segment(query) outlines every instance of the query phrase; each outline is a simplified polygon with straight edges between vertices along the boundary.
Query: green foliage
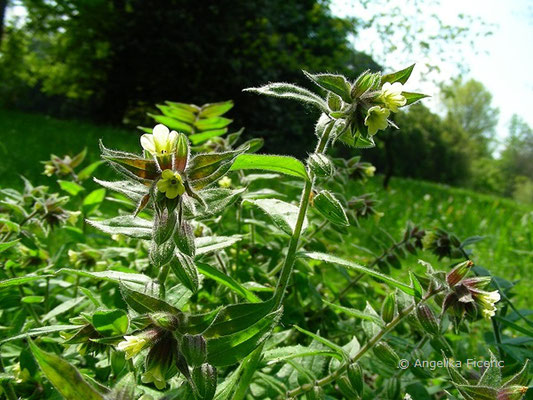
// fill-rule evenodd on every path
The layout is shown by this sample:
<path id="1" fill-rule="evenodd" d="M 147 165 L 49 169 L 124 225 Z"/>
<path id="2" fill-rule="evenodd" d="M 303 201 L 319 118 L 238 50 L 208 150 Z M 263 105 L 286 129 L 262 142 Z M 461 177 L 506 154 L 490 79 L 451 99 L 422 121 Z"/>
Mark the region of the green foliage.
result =
<path id="1" fill-rule="evenodd" d="M 346 160 L 325 156 L 336 141 L 374 141 L 364 120 L 373 106 L 390 111 L 407 103 L 407 98 L 386 83 L 405 80 L 409 73 L 399 71 L 383 84 L 380 73 L 352 82 L 336 74 L 309 75 L 325 92 L 309 103 L 326 107 L 312 136 L 319 141 L 306 163 L 290 157 L 249 154 L 251 143 L 238 144 L 239 136 L 225 132 L 192 145 L 194 135 L 226 128 L 229 102 L 199 107 L 169 102 L 161 111 L 192 128 L 178 135 L 159 124 L 141 137 L 142 153 L 101 148 L 102 156 L 121 180 L 96 180 L 103 188 L 95 189 L 83 175 L 100 174 L 83 152 L 69 157 L 53 157 L 46 164 L 50 182 L 65 195 L 23 179 L 23 190 L 7 188 L 0 190 L 0 294 L 0 341 L 2 356 L 0 383 L 9 397 L 106 399 L 177 398 L 196 400 L 262 398 L 377 398 L 396 399 L 422 392 L 429 398 L 450 397 L 449 391 L 468 398 L 510 396 L 521 398 L 527 388 L 527 359 L 532 355 L 530 310 L 518 308 L 528 297 L 517 298 L 520 288 L 513 278 L 526 277 L 527 267 L 518 275 L 492 276 L 515 264 L 511 257 L 527 258 L 531 235 L 529 220 L 518 221 L 529 210 L 492 198 L 477 197 L 468 201 L 469 193 L 402 181 L 402 190 L 382 192 L 373 176 L 375 168 L 357 157 Z M 437 360 L 450 357 L 463 360 L 472 357 L 505 362 L 504 370 L 488 369 L 475 383 L 453 370 L 398 369 L 400 361 Z M 487 211 L 493 231 L 481 232 L 480 213 L 472 213 L 470 207 Z M 489 233 L 506 237 L 505 245 L 480 237 Z M 518 235 L 503 230 L 504 222 L 512 221 L 511 230 L 521 229 Z M 488 271 L 480 263 L 487 260 L 499 266 Z M 515 250 L 527 252 L 507 254 L 510 241 Z M 433 262 L 415 263 L 419 257 Z M 489 258 L 499 251 L 496 263 Z"/>

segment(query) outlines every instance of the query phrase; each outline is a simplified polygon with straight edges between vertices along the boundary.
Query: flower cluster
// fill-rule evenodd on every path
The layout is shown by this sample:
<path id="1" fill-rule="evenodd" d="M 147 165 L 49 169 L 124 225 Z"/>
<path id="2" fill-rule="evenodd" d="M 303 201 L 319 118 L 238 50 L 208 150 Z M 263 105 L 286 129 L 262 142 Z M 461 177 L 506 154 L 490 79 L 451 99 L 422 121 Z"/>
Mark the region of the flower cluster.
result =
<path id="1" fill-rule="evenodd" d="M 476 319 L 480 316 L 489 319 L 495 315 L 496 309 L 495 303 L 499 301 L 501 297 L 498 291 L 489 291 L 483 290 L 491 283 L 491 277 L 483 276 L 463 279 L 474 264 L 470 261 L 466 261 L 459 264 L 447 274 L 446 280 L 451 290 L 444 299 L 443 304 L 443 311 L 450 309 L 457 317 L 462 318 L 466 315 L 472 319 Z"/>

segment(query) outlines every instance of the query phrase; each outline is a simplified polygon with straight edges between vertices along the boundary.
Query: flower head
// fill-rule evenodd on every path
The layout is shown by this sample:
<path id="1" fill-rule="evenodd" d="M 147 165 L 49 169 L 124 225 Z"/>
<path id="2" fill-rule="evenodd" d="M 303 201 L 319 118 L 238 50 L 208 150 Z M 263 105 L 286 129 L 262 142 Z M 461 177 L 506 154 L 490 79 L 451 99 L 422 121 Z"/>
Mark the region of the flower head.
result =
<path id="1" fill-rule="evenodd" d="M 124 336 L 125 340 L 117 344 L 117 350 L 126 352 L 125 357 L 127 360 L 133 357 L 146 347 L 149 342 L 147 338 L 141 335 L 133 335 L 129 336 L 128 335 Z"/>
<path id="2" fill-rule="evenodd" d="M 387 120 L 391 112 L 387 109 L 379 106 L 373 106 L 368 110 L 367 115 L 363 123 L 368 127 L 368 132 L 371 136 L 376 134 L 378 130 L 383 130 L 387 128 L 388 124 Z"/>
<path id="3" fill-rule="evenodd" d="M 382 87 L 382 91 L 378 99 L 384 104 L 386 108 L 393 112 L 398 112 L 398 107 L 404 106 L 406 103 L 406 98 L 402 94 L 403 90 L 403 86 L 400 82 L 396 82 L 392 84 L 390 82 L 386 82 Z"/>
<path id="4" fill-rule="evenodd" d="M 499 301 L 501 297 L 498 291 L 493 291 L 489 292 L 481 290 L 471 288 L 470 291 L 474 300 L 480 309 L 481 313 L 484 318 L 489 319 L 495 315 L 496 310 L 495 303 Z"/>
<path id="5" fill-rule="evenodd" d="M 223 188 L 227 188 L 231 187 L 232 183 L 232 182 L 231 178 L 225 176 L 218 181 L 218 185 Z"/>
<path id="6" fill-rule="evenodd" d="M 160 192 L 165 193 L 166 197 L 170 199 L 174 199 L 179 195 L 183 195 L 185 188 L 183 184 L 183 180 L 178 172 L 175 172 L 169 169 L 167 169 L 162 172 L 161 179 L 157 183 L 157 188 Z"/>
<path id="7" fill-rule="evenodd" d="M 166 126 L 159 124 L 153 128 L 153 134 L 143 134 L 140 139 L 141 145 L 144 150 L 157 157 L 163 157 L 171 155 L 174 151 L 176 146 L 178 135 L 177 131 L 170 131 Z"/>

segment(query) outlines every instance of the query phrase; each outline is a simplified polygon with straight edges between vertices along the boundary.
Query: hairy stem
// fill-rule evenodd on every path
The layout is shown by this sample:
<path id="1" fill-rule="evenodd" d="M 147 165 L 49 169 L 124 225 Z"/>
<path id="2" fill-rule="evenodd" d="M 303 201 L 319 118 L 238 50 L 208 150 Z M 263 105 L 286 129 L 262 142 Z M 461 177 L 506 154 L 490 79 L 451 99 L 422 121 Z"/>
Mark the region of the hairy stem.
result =
<path id="1" fill-rule="evenodd" d="M 292 273 L 302 229 L 306 216 L 309 204 L 310 196 L 314 183 L 314 178 L 311 171 L 309 171 L 309 180 L 306 181 L 301 195 L 299 210 L 295 228 L 290 240 L 289 246 L 286 257 L 284 261 L 276 289 L 275 295 L 275 308 L 278 309 L 282 305 L 284 296 Z M 324 132 L 317 145 L 315 153 L 322 154 L 325 152 L 333 124 L 331 122 Z"/>

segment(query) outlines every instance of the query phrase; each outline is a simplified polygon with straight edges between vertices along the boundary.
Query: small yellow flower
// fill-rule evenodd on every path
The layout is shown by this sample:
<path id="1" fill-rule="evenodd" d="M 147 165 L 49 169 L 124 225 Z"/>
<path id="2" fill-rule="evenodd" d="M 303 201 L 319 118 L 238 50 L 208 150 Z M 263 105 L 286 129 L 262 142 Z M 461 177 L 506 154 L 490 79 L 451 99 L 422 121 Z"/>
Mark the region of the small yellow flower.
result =
<path id="1" fill-rule="evenodd" d="M 140 352 L 148 343 L 147 338 L 140 336 L 133 336 L 135 335 L 129 336 L 128 335 L 124 336 L 125 340 L 117 344 L 117 349 L 120 351 L 124 351 L 126 360 L 130 359 Z"/>
<path id="2" fill-rule="evenodd" d="M 177 131 L 170 131 L 166 126 L 159 124 L 153 128 L 153 134 L 143 134 L 140 139 L 141 145 L 145 150 L 154 156 L 159 157 L 169 156 L 170 154 L 174 152 L 176 146 L 178 135 Z"/>
<path id="3" fill-rule="evenodd" d="M 230 177 L 224 176 L 223 178 L 218 181 L 218 185 L 223 188 L 227 188 L 231 187 L 232 181 Z"/>
<path id="4" fill-rule="evenodd" d="M 387 128 L 388 124 L 387 118 L 389 117 L 390 113 L 388 109 L 378 106 L 374 106 L 369 109 L 366 117 L 364 123 L 368 128 L 368 133 L 372 136 L 376 134 L 378 130 L 383 130 Z"/>
<path id="5" fill-rule="evenodd" d="M 162 172 L 161 179 L 157 183 L 157 187 L 160 192 L 165 193 L 166 197 L 170 199 L 174 199 L 179 195 L 183 195 L 185 189 L 180 173 L 167 169 Z"/>
<path id="6" fill-rule="evenodd" d="M 495 315 L 496 308 L 495 304 L 501 299 L 499 292 L 495 291 L 489 292 L 481 290 L 471 289 L 472 296 L 477 304 L 481 307 L 481 313 L 484 318 L 489 319 Z"/>
<path id="7" fill-rule="evenodd" d="M 374 166 L 370 166 L 366 168 L 365 167 L 365 172 L 366 176 L 371 177 L 373 177 L 375 173 L 376 169 Z"/>
<path id="8" fill-rule="evenodd" d="M 400 82 L 396 82 L 392 84 L 390 82 L 386 82 L 382 87 L 382 91 L 378 99 L 391 111 L 395 113 L 398 112 L 398 107 L 404 106 L 407 100 L 402 94 L 403 90 L 403 86 Z"/>

